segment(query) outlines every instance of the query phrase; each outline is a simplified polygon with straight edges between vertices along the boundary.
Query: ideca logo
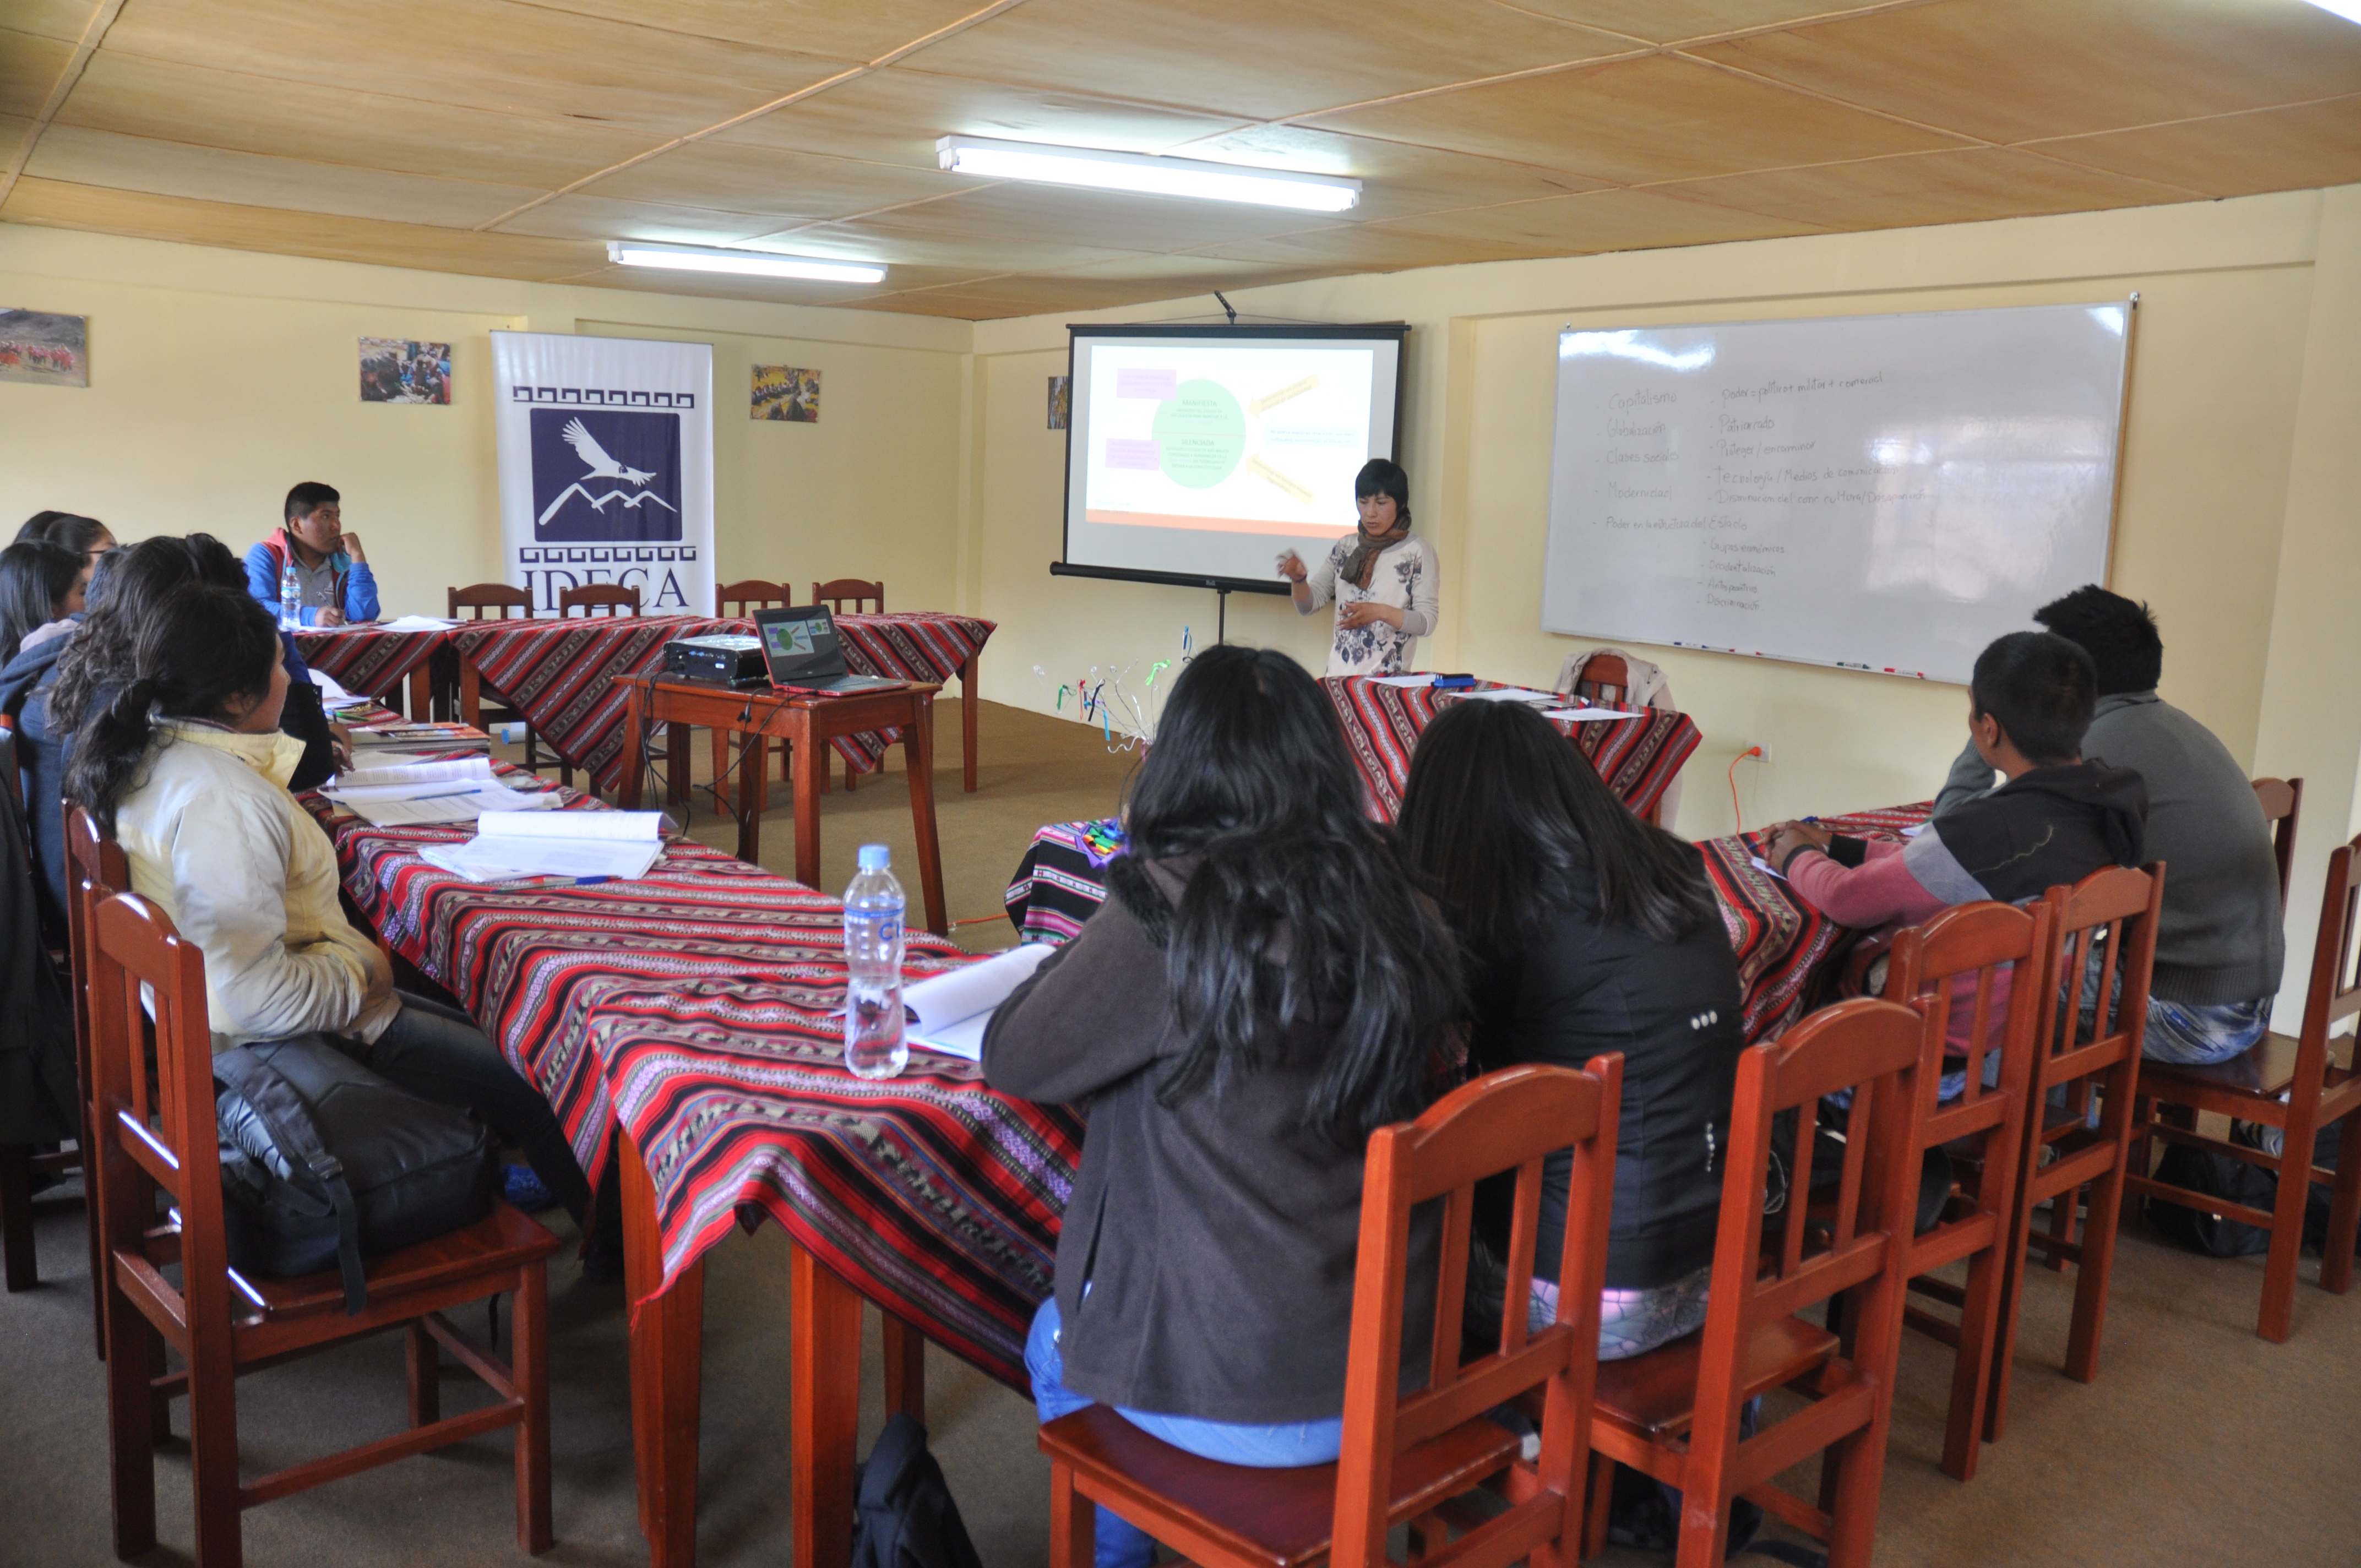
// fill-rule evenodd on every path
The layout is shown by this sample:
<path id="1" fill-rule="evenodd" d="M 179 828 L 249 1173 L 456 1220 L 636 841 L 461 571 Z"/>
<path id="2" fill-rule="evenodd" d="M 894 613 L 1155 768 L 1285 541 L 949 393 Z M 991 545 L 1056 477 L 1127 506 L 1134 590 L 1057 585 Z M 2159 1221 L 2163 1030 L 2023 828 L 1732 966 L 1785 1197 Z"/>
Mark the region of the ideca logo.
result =
<path id="1" fill-rule="evenodd" d="M 536 408 L 531 411 L 532 465 L 537 541 L 678 541 L 684 536 L 680 507 L 681 442 L 678 413 Z"/>

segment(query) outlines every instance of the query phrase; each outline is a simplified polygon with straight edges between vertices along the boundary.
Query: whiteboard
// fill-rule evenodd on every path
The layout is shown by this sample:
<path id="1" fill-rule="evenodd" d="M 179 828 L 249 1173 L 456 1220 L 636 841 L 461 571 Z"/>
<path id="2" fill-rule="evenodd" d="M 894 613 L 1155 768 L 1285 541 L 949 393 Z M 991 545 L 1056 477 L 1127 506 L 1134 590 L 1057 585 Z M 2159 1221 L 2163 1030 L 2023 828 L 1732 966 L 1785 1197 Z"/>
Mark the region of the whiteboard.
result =
<path id="1" fill-rule="evenodd" d="M 1545 630 L 1824 664 L 1966 684 L 1978 652 L 1998 634 L 2028 627 L 2034 609 L 2107 573 L 2132 302 L 1565 332 L 1560 338 L 1543 624 Z"/>

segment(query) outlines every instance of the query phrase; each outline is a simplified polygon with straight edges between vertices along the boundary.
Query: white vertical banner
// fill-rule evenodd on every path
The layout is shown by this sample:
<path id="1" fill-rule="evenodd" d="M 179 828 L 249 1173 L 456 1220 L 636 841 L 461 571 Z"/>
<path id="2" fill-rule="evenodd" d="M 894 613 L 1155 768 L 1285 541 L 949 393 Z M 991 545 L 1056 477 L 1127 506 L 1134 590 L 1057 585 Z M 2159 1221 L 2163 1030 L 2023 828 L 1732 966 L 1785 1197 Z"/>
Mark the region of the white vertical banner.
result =
<path id="1" fill-rule="evenodd" d="M 704 344 L 495 331 L 492 339 L 504 579 L 531 592 L 536 613 L 555 612 L 562 588 L 609 582 L 639 587 L 643 612 L 708 614 L 714 603 L 711 345 Z"/>

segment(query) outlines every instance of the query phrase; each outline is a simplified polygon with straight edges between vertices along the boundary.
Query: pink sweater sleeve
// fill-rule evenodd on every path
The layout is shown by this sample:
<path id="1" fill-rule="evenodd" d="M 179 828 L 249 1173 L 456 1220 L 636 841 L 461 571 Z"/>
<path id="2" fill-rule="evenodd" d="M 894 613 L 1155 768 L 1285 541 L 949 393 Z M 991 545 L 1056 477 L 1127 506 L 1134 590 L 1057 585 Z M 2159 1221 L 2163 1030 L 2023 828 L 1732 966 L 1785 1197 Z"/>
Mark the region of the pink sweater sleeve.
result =
<path id="1" fill-rule="evenodd" d="M 1858 929 L 1920 923 L 1947 906 L 1920 884 L 1907 870 L 1902 854 L 1903 845 L 1883 840 L 1869 841 L 1863 865 L 1847 868 L 1824 854 L 1810 850 L 1793 856 L 1787 872 L 1790 885 L 1806 900 L 1842 926 Z"/>

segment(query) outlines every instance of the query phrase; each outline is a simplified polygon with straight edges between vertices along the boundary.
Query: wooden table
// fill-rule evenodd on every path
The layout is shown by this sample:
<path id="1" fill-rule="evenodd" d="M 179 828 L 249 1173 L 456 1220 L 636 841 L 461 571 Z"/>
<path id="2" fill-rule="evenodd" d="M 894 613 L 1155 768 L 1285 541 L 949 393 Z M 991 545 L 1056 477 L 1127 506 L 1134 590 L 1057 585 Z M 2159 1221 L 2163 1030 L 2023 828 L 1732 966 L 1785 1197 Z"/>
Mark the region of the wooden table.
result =
<path id="1" fill-rule="evenodd" d="M 644 740 L 653 723 L 666 723 L 670 788 L 675 797 L 685 797 L 691 727 L 785 739 L 791 748 L 796 841 L 795 881 L 816 888 L 820 872 L 820 811 L 823 747 L 839 736 L 897 729 L 905 751 L 928 930 L 949 933 L 933 789 L 933 700 L 939 687 L 916 685 L 840 696 L 791 696 L 767 691 L 741 691 L 716 685 L 640 674 L 615 677 L 628 692 L 622 773 L 617 790 L 623 809 L 639 808 L 645 769 Z M 759 864 L 761 804 L 767 798 L 765 746 L 741 745 L 737 856 Z"/>

